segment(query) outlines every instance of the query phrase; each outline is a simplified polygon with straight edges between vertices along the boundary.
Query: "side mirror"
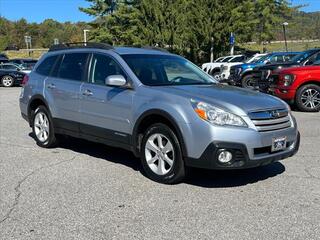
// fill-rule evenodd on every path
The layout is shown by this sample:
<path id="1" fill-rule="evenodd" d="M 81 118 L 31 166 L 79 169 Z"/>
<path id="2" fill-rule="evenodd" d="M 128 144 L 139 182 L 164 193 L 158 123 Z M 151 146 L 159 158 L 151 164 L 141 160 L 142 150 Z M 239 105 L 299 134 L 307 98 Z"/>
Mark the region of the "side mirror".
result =
<path id="1" fill-rule="evenodd" d="M 126 85 L 127 83 L 126 79 L 121 75 L 112 75 L 108 76 L 105 80 L 105 84 L 109 86 L 120 87 L 122 87 Z"/>

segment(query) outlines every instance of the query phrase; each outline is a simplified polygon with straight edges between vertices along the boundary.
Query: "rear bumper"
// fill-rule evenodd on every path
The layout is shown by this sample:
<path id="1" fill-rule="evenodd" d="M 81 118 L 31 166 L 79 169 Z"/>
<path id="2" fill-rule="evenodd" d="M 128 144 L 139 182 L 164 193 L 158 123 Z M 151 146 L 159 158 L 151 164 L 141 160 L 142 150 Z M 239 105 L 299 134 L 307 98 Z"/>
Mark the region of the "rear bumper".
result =
<path id="1" fill-rule="evenodd" d="M 203 153 L 200 158 L 196 159 L 192 158 L 186 158 L 186 165 L 192 167 L 204 168 L 209 169 L 241 169 L 252 168 L 262 166 L 291 157 L 297 153 L 299 149 L 300 143 L 300 133 L 298 132 L 296 139 L 292 148 L 289 147 L 281 152 L 271 153 L 267 156 L 261 157 L 257 159 L 250 159 L 247 149 L 246 145 L 237 143 L 223 142 L 212 142 L 206 149 Z M 225 149 L 231 151 L 234 157 L 231 163 L 225 164 L 220 163 L 217 158 L 218 152 L 221 149 Z"/>

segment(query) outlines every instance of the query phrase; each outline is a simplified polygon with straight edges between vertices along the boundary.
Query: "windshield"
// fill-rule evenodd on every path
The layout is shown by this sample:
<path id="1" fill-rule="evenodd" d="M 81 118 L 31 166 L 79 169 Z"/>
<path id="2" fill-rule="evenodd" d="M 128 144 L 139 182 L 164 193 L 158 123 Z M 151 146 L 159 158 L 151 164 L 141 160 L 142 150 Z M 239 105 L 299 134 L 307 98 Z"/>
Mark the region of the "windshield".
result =
<path id="1" fill-rule="evenodd" d="M 320 60 L 319 60 L 315 62 L 314 63 L 313 65 L 320 65 Z"/>
<path id="2" fill-rule="evenodd" d="M 263 63 L 267 60 L 272 56 L 272 54 L 268 54 L 264 56 L 262 56 L 258 61 L 257 59 L 256 63 Z"/>
<path id="3" fill-rule="evenodd" d="M 257 63 L 258 61 L 264 57 L 266 56 L 264 55 L 260 55 L 262 56 L 254 56 L 246 60 L 245 63 Z"/>
<path id="4" fill-rule="evenodd" d="M 221 62 L 227 62 L 234 57 L 231 56 L 229 57 L 224 58 Z"/>
<path id="5" fill-rule="evenodd" d="M 124 55 L 122 56 L 131 69 L 139 79 L 144 85 L 153 86 L 176 85 L 205 85 L 217 83 L 212 78 L 195 65 L 183 58 L 175 56 L 163 55 L 149 55 L 135 54 L 133 55 Z"/>
<path id="6" fill-rule="evenodd" d="M 302 52 L 302 53 L 297 55 L 291 59 L 291 62 L 295 62 L 299 63 L 303 61 L 305 59 L 312 55 L 314 52 L 312 51 L 308 51 L 306 52 Z"/>

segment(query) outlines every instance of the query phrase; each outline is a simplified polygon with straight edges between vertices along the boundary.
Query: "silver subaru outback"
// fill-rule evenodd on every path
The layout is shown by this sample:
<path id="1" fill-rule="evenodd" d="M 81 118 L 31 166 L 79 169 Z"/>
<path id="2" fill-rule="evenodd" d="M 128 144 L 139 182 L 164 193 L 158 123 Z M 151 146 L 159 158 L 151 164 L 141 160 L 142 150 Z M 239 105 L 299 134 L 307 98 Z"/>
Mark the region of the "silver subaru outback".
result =
<path id="1" fill-rule="evenodd" d="M 43 56 L 29 76 L 25 77 L 20 99 L 21 114 L 28 122 L 33 131 L 37 144 L 42 147 L 49 148 L 57 145 L 60 135 L 68 135 L 130 150 L 140 159 L 144 170 L 149 179 L 168 184 L 176 183 L 184 179 L 187 167 L 195 167 L 211 169 L 239 169 L 257 167 L 293 156 L 299 149 L 299 135 L 296 122 L 287 104 L 278 98 L 261 93 L 220 84 L 196 66 L 182 57 L 154 48 L 113 47 L 109 45 L 89 43 L 81 46 L 66 44 L 54 46 Z"/>

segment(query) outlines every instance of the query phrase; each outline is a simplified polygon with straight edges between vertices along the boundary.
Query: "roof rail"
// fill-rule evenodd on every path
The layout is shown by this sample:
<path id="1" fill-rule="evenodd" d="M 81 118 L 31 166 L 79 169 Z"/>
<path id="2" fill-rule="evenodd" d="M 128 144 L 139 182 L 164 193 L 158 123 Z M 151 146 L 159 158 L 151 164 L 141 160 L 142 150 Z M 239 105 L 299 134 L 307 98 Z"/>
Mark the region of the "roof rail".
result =
<path id="1" fill-rule="evenodd" d="M 71 43 L 65 43 L 54 45 L 53 45 L 49 48 L 49 52 L 61 50 L 68 49 L 88 48 L 94 48 L 103 49 L 107 50 L 114 49 L 113 46 L 105 43 L 84 42 L 83 42 L 75 42 Z"/>
<path id="2" fill-rule="evenodd" d="M 142 46 L 141 48 L 145 49 L 154 50 L 160 51 L 168 53 L 170 52 L 166 49 L 158 47 L 152 46 Z"/>
<path id="3" fill-rule="evenodd" d="M 164 52 L 169 53 L 169 51 L 163 48 L 158 47 L 154 46 L 146 46 L 138 44 L 134 44 L 132 45 L 125 45 L 122 47 L 128 47 L 139 48 L 151 50 L 155 50 Z"/>

